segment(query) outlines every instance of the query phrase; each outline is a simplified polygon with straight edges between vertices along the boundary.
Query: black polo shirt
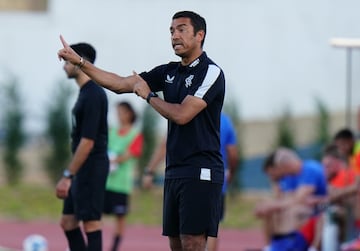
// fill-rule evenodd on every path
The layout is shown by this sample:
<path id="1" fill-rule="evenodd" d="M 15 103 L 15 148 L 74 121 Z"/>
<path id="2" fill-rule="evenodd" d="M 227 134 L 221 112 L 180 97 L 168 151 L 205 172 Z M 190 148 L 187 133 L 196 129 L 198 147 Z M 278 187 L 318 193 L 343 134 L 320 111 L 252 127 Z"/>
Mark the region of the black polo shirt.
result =
<path id="1" fill-rule="evenodd" d="M 171 103 L 181 103 L 187 95 L 190 95 L 201 98 L 207 103 L 207 107 L 193 118 L 191 121 L 184 125 L 179 125 L 169 120 L 168 125 L 166 167 L 165 178 L 198 178 L 219 183 L 223 183 L 223 164 L 220 152 L 220 115 L 223 103 L 225 88 L 225 81 L 223 72 L 204 52 L 202 55 L 187 66 L 182 66 L 180 62 L 174 62 L 156 67 L 148 72 L 140 73 L 141 77 L 147 82 L 153 92 L 163 91 L 165 101 Z"/>
<path id="2" fill-rule="evenodd" d="M 89 139 L 94 140 L 94 146 L 89 156 L 93 156 L 97 154 L 107 154 L 108 127 L 107 123 L 108 101 L 104 90 L 92 81 L 89 81 L 81 87 L 78 98 L 72 111 L 72 131 L 71 135 L 72 141 L 72 152 L 74 153 L 80 142 L 82 137 Z"/>

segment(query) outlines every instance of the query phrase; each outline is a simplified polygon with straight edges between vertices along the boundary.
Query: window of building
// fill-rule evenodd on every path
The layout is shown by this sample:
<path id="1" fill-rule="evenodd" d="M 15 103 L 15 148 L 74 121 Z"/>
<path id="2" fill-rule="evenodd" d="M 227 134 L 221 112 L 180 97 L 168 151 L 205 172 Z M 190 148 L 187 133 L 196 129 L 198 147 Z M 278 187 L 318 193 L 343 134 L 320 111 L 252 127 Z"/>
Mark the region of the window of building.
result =
<path id="1" fill-rule="evenodd" d="M 0 11 L 46 11 L 48 6 L 48 0 L 0 0 Z"/>

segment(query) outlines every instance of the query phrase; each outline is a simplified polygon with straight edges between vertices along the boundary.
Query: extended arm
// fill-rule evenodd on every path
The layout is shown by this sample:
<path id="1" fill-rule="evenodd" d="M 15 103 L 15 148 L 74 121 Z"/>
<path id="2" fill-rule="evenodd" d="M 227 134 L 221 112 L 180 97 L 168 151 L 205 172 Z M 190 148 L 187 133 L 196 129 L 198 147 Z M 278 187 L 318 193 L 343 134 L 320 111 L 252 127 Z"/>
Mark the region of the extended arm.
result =
<path id="1" fill-rule="evenodd" d="M 134 76 L 122 77 L 116 74 L 102 70 L 79 56 L 67 43 L 61 35 L 60 38 L 64 48 L 58 51 L 58 57 L 75 65 L 79 66 L 80 69 L 93 80 L 97 83 L 105 88 L 117 93 L 126 93 L 133 92 L 133 88 L 137 80 Z"/>

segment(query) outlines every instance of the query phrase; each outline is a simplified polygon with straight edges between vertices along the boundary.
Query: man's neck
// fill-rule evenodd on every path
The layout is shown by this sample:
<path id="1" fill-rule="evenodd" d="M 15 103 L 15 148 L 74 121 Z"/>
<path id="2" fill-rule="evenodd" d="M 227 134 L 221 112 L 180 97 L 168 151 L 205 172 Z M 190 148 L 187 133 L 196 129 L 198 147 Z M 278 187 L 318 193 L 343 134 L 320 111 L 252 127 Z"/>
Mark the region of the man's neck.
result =
<path id="1" fill-rule="evenodd" d="M 203 51 L 204 50 L 201 49 L 197 50 L 190 55 L 188 56 L 190 57 L 183 57 L 181 61 L 181 64 L 184 66 L 186 66 L 190 64 L 198 58 L 200 57 L 203 52 Z"/>
<path id="2" fill-rule="evenodd" d="M 84 74 L 80 74 L 76 79 L 76 81 L 78 85 L 80 88 L 84 86 L 87 82 L 91 80 L 88 76 Z"/>

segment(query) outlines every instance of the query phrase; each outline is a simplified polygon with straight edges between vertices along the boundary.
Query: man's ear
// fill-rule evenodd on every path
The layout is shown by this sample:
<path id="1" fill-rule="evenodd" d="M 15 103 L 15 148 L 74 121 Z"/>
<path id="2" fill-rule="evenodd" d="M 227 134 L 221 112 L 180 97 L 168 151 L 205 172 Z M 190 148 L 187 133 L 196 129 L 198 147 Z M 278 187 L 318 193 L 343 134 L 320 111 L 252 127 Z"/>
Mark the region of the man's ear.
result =
<path id="1" fill-rule="evenodd" d="M 202 30 L 201 30 L 197 32 L 196 35 L 197 40 L 201 43 L 201 41 L 203 41 L 205 37 L 205 32 Z"/>

